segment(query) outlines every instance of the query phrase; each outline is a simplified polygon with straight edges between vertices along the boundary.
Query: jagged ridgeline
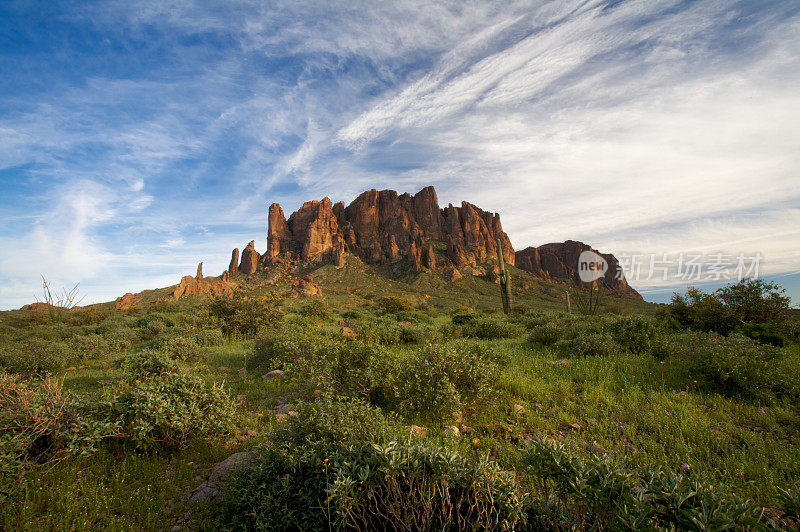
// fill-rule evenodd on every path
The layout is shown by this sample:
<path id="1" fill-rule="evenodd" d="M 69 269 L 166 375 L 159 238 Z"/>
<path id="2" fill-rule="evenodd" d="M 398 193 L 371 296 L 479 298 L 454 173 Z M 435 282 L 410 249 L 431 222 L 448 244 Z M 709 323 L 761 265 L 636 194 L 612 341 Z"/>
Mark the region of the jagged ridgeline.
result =
<path id="1" fill-rule="evenodd" d="M 255 242 L 251 241 L 244 249 L 239 260 L 239 248 L 233 250 L 228 274 L 240 273 L 249 274 L 278 262 L 297 260 L 307 263 L 332 263 L 341 268 L 348 254 L 368 264 L 392 264 L 405 260 L 412 271 L 433 270 L 457 270 L 479 266 L 496 258 L 499 244 L 505 262 L 545 280 L 578 284 L 578 258 L 583 251 L 594 249 L 580 242 L 552 243 L 515 252 L 508 235 L 503 231 L 499 214 L 488 212 L 466 201 L 459 206 L 440 208 L 435 189 L 429 185 L 413 195 L 389 190 L 370 190 L 362 193 L 347 206 L 342 202 L 334 203 L 328 198 L 306 202 L 287 219 L 280 205 L 275 202 L 269 207 L 267 229 L 267 250 L 262 256 L 255 250 Z M 621 273 L 618 260 L 612 254 L 601 254 L 610 265 L 602 281 L 606 288 L 639 299 L 640 295 L 628 285 Z"/>

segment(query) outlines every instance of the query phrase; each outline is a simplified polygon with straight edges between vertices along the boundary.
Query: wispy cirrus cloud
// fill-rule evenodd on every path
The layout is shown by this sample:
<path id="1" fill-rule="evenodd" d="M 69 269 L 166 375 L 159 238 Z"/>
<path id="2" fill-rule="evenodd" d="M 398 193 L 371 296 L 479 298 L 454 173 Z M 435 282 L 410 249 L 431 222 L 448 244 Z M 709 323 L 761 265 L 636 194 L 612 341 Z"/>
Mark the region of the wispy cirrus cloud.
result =
<path id="1" fill-rule="evenodd" d="M 24 264 L 46 264 L 48 273 L 89 286 L 91 301 L 177 279 L 205 259 L 207 272 L 226 267 L 230 248 L 255 238 L 263 248 L 266 205 L 279 200 L 289 212 L 305 199 L 327 195 L 347 201 L 368 187 L 413 191 L 434 183 L 443 204 L 467 199 L 500 214 L 516 248 L 575 237 L 610 252 L 658 252 L 680 249 L 762 250 L 767 271 L 777 274 L 800 272 L 796 215 L 800 200 L 795 181 L 800 165 L 800 105 L 795 88 L 800 80 L 800 8 L 791 0 L 767 3 L 708 1 L 425 2 L 349 3 L 233 1 L 225 4 L 178 0 L 171 2 L 102 2 L 72 7 L 11 2 L 0 9 L 7 23 L 0 31 L 0 187 L 0 242 L 12 252 L 0 258 L 0 308 L 28 302 L 38 274 Z"/>

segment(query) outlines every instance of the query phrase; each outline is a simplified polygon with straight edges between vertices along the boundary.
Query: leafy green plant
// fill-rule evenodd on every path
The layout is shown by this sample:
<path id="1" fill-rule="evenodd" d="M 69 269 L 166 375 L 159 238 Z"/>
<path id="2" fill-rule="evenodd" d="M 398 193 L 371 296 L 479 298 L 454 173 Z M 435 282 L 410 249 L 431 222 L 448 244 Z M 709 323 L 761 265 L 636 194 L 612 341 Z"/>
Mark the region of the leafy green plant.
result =
<path id="1" fill-rule="evenodd" d="M 406 298 L 398 296 L 386 296 L 381 298 L 380 302 L 380 306 L 385 313 L 389 314 L 407 311 L 413 311 L 415 307 L 414 303 Z"/>
<path id="2" fill-rule="evenodd" d="M 618 351 L 619 347 L 607 333 L 590 332 L 583 334 L 578 334 L 570 340 L 560 343 L 559 346 L 567 350 L 567 352 L 574 356 L 585 357 L 606 357 L 611 355 Z"/>
<path id="3" fill-rule="evenodd" d="M 94 408 L 94 416 L 100 420 L 115 423 L 120 427 L 116 440 L 139 449 L 150 449 L 158 447 L 183 447 L 192 436 L 218 436 L 231 430 L 235 414 L 235 404 L 222 385 L 210 385 L 198 375 L 180 365 L 162 353 L 146 350 L 128 357 L 122 362 L 123 377 Z"/>
<path id="4" fill-rule="evenodd" d="M 77 358 L 64 342 L 56 340 L 48 340 L 31 337 L 14 342 L 7 343 L 0 351 L 0 367 L 13 372 L 30 374 L 35 373 L 49 373 L 62 369 L 71 363 L 75 362 Z"/>
<path id="5" fill-rule="evenodd" d="M 562 337 L 564 333 L 564 329 L 557 323 L 553 322 L 549 322 L 544 324 L 533 327 L 528 337 L 528 342 L 533 344 L 547 346 L 556 344 Z"/>
<path id="6" fill-rule="evenodd" d="M 315 299 L 303 306 L 300 310 L 300 314 L 304 316 L 311 317 L 326 318 L 330 316 L 330 310 L 327 304 L 323 300 Z"/>
<path id="7" fill-rule="evenodd" d="M 628 316 L 616 316 L 606 319 L 604 323 L 604 329 L 609 332 L 614 341 L 621 347 L 634 354 L 643 354 L 650 353 L 652 349 L 652 344 L 658 331 L 652 320 L 644 316 L 636 315 L 630 315 Z"/>
<path id="8" fill-rule="evenodd" d="M 268 329 L 276 329 L 282 322 L 285 316 L 280 309 L 281 299 L 274 295 L 262 298 L 252 297 L 246 297 L 241 294 L 232 298 L 216 298 L 208 306 L 209 313 L 220 322 L 223 333 L 230 335 L 239 335 L 245 337 L 252 337 Z"/>
<path id="9" fill-rule="evenodd" d="M 548 524 L 552 528 L 566 522 L 577 528 L 590 527 L 596 530 L 640 529 L 675 530 L 718 530 L 759 527 L 760 512 L 750 501 L 726 497 L 720 487 L 688 474 L 679 474 L 663 468 L 641 468 L 637 471 L 628 471 L 624 464 L 616 463 L 607 456 L 591 455 L 585 458 L 575 449 L 562 442 L 546 437 L 536 437 L 525 450 L 525 461 L 543 500 L 534 500 L 529 509 L 529 520 L 540 525 Z"/>
<path id="10" fill-rule="evenodd" d="M 525 333 L 524 328 L 517 324 L 500 317 L 482 317 L 471 320 L 463 326 L 463 336 L 468 337 L 486 339 L 492 339 L 513 338 L 521 336 Z"/>

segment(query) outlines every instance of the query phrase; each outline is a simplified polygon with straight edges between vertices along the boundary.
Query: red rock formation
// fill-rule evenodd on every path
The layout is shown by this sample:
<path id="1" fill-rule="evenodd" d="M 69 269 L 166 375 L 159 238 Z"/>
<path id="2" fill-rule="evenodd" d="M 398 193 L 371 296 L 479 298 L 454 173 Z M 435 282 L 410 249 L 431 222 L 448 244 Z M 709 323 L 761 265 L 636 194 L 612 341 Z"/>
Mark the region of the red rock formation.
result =
<path id="1" fill-rule="evenodd" d="M 203 271 L 202 273 L 203 262 L 200 262 L 197 268 L 196 277 L 195 277 L 197 281 L 202 281 L 203 279 Z"/>
<path id="2" fill-rule="evenodd" d="M 127 310 L 134 307 L 138 306 L 139 302 L 137 298 L 131 293 L 126 293 L 126 294 L 116 299 L 114 303 L 114 309 L 119 310 Z"/>
<path id="3" fill-rule="evenodd" d="M 312 276 L 304 276 L 294 281 L 291 288 L 287 294 L 290 297 L 309 297 L 322 296 L 322 289 L 313 280 Z"/>
<path id="4" fill-rule="evenodd" d="M 290 253 L 310 261 L 330 260 L 349 252 L 369 263 L 393 263 L 407 256 L 414 270 L 420 268 L 423 262 L 436 264 L 435 255 L 423 256 L 422 241 L 435 240 L 448 243 L 446 255 L 456 265 L 480 263 L 496 256 L 496 240 L 500 238 L 505 260 L 510 264 L 514 264 L 514 250 L 500 223 L 499 215 L 486 212 L 466 202 L 460 207 L 439 208 L 436 193 L 433 187 L 426 187 L 413 196 L 407 193 L 400 195 L 391 190 L 370 190 L 363 193 L 347 206 L 340 202 L 332 206 L 330 199 L 306 202 L 285 222 L 283 213 L 276 203 L 269 209 L 268 245 L 267 258 L 272 259 L 281 254 Z"/>
<path id="5" fill-rule="evenodd" d="M 628 285 L 618 261 L 614 255 L 599 253 L 588 245 L 577 241 L 569 240 L 563 243 L 551 243 L 537 247 L 530 247 L 516 253 L 517 267 L 539 276 L 548 279 L 564 281 L 572 283 L 580 283 L 578 264 L 580 254 L 584 251 L 593 251 L 603 257 L 608 264 L 608 269 L 602 281 L 603 285 L 608 289 L 620 292 L 641 300 L 643 299 L 637 291 Z"/>
<path id="6" fill-rule="evenodd" d="M 184 276 L 173 292 L 172 297 L 176 300 L 183 296 L 198 295 L 204 295 L 209 294 L 217 296 L 229 295 L 233 293 L 233 286 L 232 284 L 222 280 L 216 282 L 212 282 L 190 276 Z"/>
<path id="7" fill-rule="evenodd" d="M 436 255 L 433 246 L 429 243 L 425 249 L 423 255 L 423 262 L 426 268 L 431 269 L 436 269 Z"/>
<path id="8" fill-rule="evenodd" d="M 227 270 L 230 275 L 234 275 L 238 271 L 239 257 L 239 248 L 234 248 L 232 252 L 232 257 L 229 266 L 228 270 Z"/>
<path id="9" fill-rule="evenodd" d="M 258 265 L 259 255 L 255 249 L 254 241 L 251 241 L 245 248 L 242 253 L 242 258 L 241 263 L 239 266 L 239 272 L 246 274 L 251 274 L 255 272 Z"/>
<path id="10" fill-rule="evenodd" d="M 270 261 L 282 253 L 291 251 L 291 246 L 292 236 L 290 232 L 283 212 L 279 204 L 274 203 L 269 207 L 268 220 L 268 230 L 266 259 Z"/>

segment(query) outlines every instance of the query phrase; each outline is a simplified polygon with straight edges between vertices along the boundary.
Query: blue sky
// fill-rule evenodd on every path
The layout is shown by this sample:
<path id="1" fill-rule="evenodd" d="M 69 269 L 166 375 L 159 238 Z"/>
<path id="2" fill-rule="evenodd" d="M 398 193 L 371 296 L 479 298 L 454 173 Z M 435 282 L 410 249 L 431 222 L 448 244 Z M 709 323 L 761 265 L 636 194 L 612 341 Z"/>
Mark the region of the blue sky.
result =
<path id="1" fill-rule="evenodd" d="M 278 200 L 289 213 L 303 201 L 326 196 L 347 202 L 369 187 L 413 192 L 432 183 L 443 205 L 467 200 L 498 213 L 516 248 L 573 238 L 612 253 L 762 253 L 761 274 L 783 282 L 800 304 L 800 14 L 800 3 L 793 1 L 741 1 L 377 2 L 123 1 L 3 1 L 0 12 L 0 309 L 15 308 L 34 299 L 41 273 L 58 286 L 80 282 L 85 303 L 113 299 L 123 293 L 172 284 L 203 260 L 207 275 L 224 270 L 231 250 L 253 239 L 263 253 L 267 205 Z M 631 281 L 651 299 L 661 300 L 682 283 L 673 278 Z"/>

